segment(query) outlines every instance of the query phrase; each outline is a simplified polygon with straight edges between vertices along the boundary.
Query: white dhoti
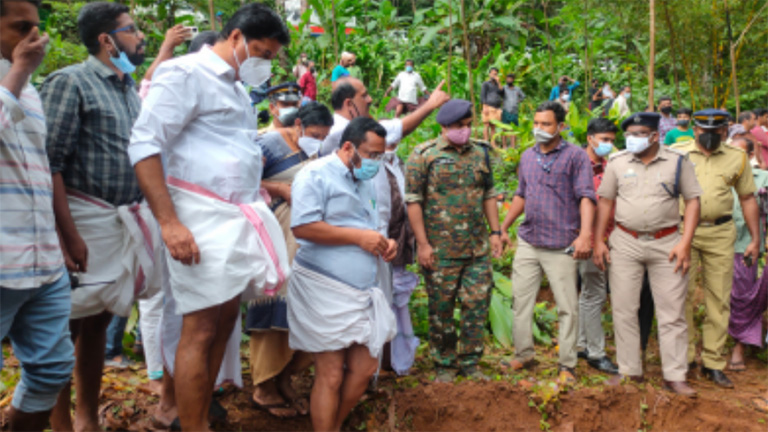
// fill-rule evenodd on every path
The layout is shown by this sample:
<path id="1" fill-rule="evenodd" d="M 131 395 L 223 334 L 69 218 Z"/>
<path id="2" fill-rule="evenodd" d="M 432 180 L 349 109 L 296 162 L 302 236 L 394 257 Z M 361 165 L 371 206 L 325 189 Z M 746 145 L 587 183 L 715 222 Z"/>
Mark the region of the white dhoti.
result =
<path id="1" fill-rule="evenodd" d="M 382 290 L 376 287 L 365 290 L 360 290 L 304 267 L 294 260 L 293 273 L 288 283 L 287 303 L 288 307 L 287 311 L 289 326 L 289 344 L 291 349 L 312 352 L 336 351 L 347 348 L 354 344 L 359 344 L 367 346 L 372 357 L 379 357 L 385 343 L 395 337 L 397 329 L 394 315 Z"/>
<path id="2" fill-rule="evenodd" d="M 158 226 L 148 206 L 143 203 L 116 207 L 104 201 L 75 190 L 67 190 L 69 207 L 77 229 L 88 249 L 87 271 L 79 275 L 81 286 L 72 292 L 72 306 L 71 319 L 77 319 L 95 315 L 107 310 L 118 316 L 128 317 L 135 299 L 149 298 L 160 290 L 162 278 L 154 264 L 155 254 L 160 253 L 161 240 Z"/>
<path id="3" fill-rule="evenodd" d="M 200 264 L 185 265 L 167 255 L 171 290 L 176 303 L 176 312 L 182 315 L 221 304 L 242 294 L 242 301 L 252 300 L 262 294 L 273 295 L 290 273 L 286 246 L 279 223 L 263 201 L 238 205 L 227 202 L 213 193 L 193 184 L 174 178 L 168 178 L 168 186 L 179 220 L 191 231 L 200 252 Z"/>

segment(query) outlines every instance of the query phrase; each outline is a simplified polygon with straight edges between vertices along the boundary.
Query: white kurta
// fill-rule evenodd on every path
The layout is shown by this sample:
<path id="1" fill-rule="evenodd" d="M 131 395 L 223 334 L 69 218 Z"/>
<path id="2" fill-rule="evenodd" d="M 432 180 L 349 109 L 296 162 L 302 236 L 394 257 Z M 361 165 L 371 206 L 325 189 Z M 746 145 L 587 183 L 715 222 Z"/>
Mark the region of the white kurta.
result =
<path id="1" fill-rule="evenodd" d="M 173 260 L 169 261 L 171 285 L 179 313 L 183 314 L 220 304 L 237 296 L 247 289 L 255 295 L 273 280 L 269 267 L 281 277 L 287 277 L 289 270 L 282 231 L 271 212 L 261 212 L 265 206 L 259 192 L 262 169 L 262 152 L 254 141 L 257 136 L 257 118 L 245 88 L 236 78 L 235 70 L 207 46 L 199 52 L 170 60 L 159 66 L 153 77 L 152 85 L 134 127 L 128 152 L 133 165 L 150 156 L 163 155 L 166 176 L 193 187 L 171 189 L 171 196 L 180 219 L 196 238 L 201 255 L 201 264 L 185 266 Z M 278 235 L 264 238 L 264 227 L 268 233 L 275 225 Z M 269 250 L 269 256 L 261 255 Z"/>

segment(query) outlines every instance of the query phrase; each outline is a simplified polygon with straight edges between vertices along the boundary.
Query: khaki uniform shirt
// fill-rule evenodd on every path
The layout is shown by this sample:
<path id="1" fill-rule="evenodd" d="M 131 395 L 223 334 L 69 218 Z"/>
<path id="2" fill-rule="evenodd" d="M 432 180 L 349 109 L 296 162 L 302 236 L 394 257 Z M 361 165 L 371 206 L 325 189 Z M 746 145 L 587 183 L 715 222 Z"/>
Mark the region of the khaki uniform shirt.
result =
<path id="1" fill-rule="evenodd" d="M 733 202 L 732 187 L 740 197 L 751 195 L 755 192 L 752 170 L 745 151 L 722 143 L 710 156 L 706 156 L 694 141 L 688 141 L 671 147 L 688 154 L 690 161 L 694 164 L 696 176 L 704 192 L 701 198 L 701 206 L 700 221 L 712 222 L 721 217 L 732 215 L 733 209 Z"/>
<path id="2" fill-rule="evenodd" d="M 679 186 L 680 195 L 687 201 L 702 195 L 702 190 L 697 180 L 693 166 L 684 153 L 660 145 L 657 155 L 648 165 L 643 164 L 639 157 L 627 151 L 620 152 L 611 156 L 607 165 L 602 182 L 597 192 L 600 197 L 616 201 L 615 210 L 615 221 L 630 230 L 641 232 L 653 232 L 680 224 L 679 208 L 679 198 L 672 195 L 674 191 L 678 159 L 684 157 L 681 167 Z"/>
<path id="3" fill-rule="evenodd" d="M 488 231 L 483 210 L 483 201 L 494 197 L 496 193 L 486 159 L 484 145 L 471 141 L 459 150 L 440 137 L 416 147 L 406 163 L 406 195 L 405 199 L 407 203 L 421 203 L 423 210 L 424 224 L 428 240 L 438 259 L 460 259 L 487 255 L 489 248 Z"/>

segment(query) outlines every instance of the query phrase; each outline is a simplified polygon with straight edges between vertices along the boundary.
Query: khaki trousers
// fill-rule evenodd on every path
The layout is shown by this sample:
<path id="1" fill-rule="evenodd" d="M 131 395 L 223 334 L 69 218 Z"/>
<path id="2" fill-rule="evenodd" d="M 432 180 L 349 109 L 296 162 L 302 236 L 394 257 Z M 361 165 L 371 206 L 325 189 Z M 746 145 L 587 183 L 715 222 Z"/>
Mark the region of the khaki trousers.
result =
<path id="1" fill-rule="evenodd" d="M 535 355 L 532 330 L 533 313 L 542 278 L 542 270 L 547 276 L 558 308 L 559 322 L 559 361 L 560 365 L 572 368 L 577 365 L 576 344 L 578 320 L 577 269 L 578 262 L 561 251 L 534 247 L 520 238 L 513 263 L 512 284 L 514 323 L 513 333 L 515 346 L 516 359 L 522 362 L 532 359 Z"/>
<path id="2" fill-rule="evenodd" d="M 692 272 L 688 288 L 688 299 L 686 307 L 686 317 L 689 328 L 689 336 L 687 358 L 688 362 L 694 361 L 696 352 L 696 331 L 693 315 L 693 298 L 698 284 L 703 289 L 706 314 L 702 326 L 702 351 L 701 356 L 704 367 L 723 371 L 727 363 L 724 353 L 730 314 L 730 297 L 733 280 L 733 262 L 736 231 L 733 221 L 722 225 L 710 227 L 697 227 L 692 246 L 691 268 Z"/>
<path id="3" fill-rule="evenodd" d="M 617 228 L 611 235 L 609 240 L 611 248 L 610 257 L 609 278 L 619 372 L 624 375 L 635 376 L 643 376 L 638 315 L 644 274 L 647 269 L 657 317 L 663 376 L 667 381 L 685 381 L 687 369 L 686 356 L 687 328 L 685 317 L 685 305 L 688 277 L 680 272 L 674 273 L 675 262 L 669 262 L 669 253 L 680 240 L 680 234 L 676 233 L 660 239 L 650 240 L 640 240 Z"/>

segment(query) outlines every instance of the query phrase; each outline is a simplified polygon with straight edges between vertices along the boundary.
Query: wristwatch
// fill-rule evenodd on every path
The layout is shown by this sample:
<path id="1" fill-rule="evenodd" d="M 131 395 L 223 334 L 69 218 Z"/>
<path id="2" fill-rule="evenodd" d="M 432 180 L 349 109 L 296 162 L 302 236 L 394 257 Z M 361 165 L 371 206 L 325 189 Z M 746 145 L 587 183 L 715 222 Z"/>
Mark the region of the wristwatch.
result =
<path id="1" fill-rule="evenodd" d="M 499 230 L 495 231 L 491 231 L 490 233 L 490 236 L 496 235 L 501 236 L 501 231 Z"/>

